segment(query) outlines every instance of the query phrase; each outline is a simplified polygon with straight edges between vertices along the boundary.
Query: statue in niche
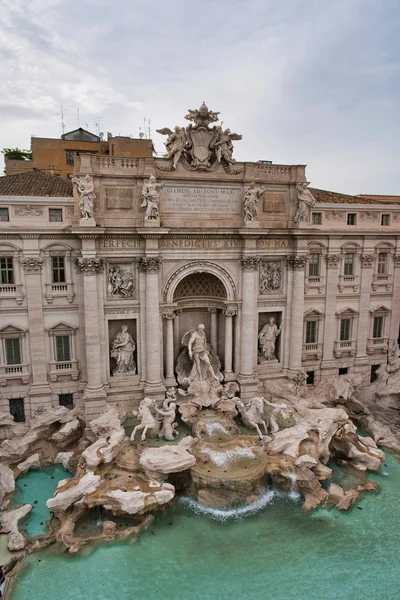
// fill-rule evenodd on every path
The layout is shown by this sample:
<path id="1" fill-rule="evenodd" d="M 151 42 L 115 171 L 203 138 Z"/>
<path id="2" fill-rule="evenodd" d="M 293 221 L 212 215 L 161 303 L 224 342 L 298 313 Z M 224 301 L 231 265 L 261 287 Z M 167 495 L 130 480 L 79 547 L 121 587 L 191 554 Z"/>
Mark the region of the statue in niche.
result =
<path id="1" fill-rule="evenodd" d="M 111 356 L 116 362 L 116 367 L 113 371 L 113 374 L 129 373 L 136 374 L 136 365 L 133 356 L 135 349 L 135 343 L 132 337 L 128 331 L 128 327 L 125 323 L 115 337 L 112 343 Z"/>
<path id="2" fill-rule="evenodd" d="M 309 182 L 304 183 L 299 183 L 296 185 L 297 195 L 298 193 L 299 205 L 295 217 L 295 223 L 305 222 L 309 222 L 310 216 L 310 210 L 315 206 L 316 200 L 308 188 Z"/>
<path id="3" fill-rule="evenodd" d="M 144 183 L 141 196 L 142 202 L 141 207 L 146 207 L 145 214 L 145 220 L 155 220 L 159 218 L 159 207 L 160 195 L 158 190 L 164 187 L 164 183 L 157 183 L 156 177 L 153 175 L 151 175 L 148 181 Z"/>
<path id="4" fill-rule="evenodd" d="M 108 274 L 108 294 L 111 296 L 116 296 L 124 298 L 131 297 L 134 295 L 135 284 L 132 273 L 128 271 L 123 269 L 119 266 L 115 267 L 110 267 Z"/>
<path id="5" fill-rule="evenodd" d="M 163 157 L 167 159 L 172 158 L 173 162 L 173 169 L 176 169 L 183 152 L 188 141 L 186 131 L 184 127 L 175 126 L 173 133 L 169 128 L 164 128 L 156 131 L 163 135 L 168 135 L 167 141 L 165 143 L 167 154 Z"/>
<path id="6" fill-rule="evenodd" d="M 184 334 L 181 344 L 185 347 L 178 356 L 176 368 L 178 375 L 178 379 L 179 383 L 190 383 L 194 381 L 213 381 L 219 383 L 222 379 L 222 375 L 220 372 L 220 363 L 217 355 L 213 353 L 211 347 L 207 342 L 205 332 L 205 325 L 199 324 L 196 329 L 190 331 Z"/>
<path id="7" fill-rule="evenodd" d="M 263 187 L 258 187 L 255 182 L 252 182 L 249 188 L 245 194 L 243 202 L 244 210 L 244 219 L 245 223 L 255 221 L 257 216 L 259 201 L 259 199 L 265 191 L 267 189 Z"/>
<path id="8" fill-rule="evenodd" d="M 90 175 L 86 175 L 84 178 L 80 177 L 73 177 L 72 180 L 73 183 L 76 187 L 80 197 L 79 202 L 79 206 L 81 213 L 82 219 L 93 219 L 93 208 L 95 196 L 94 189 L 94 183 L 93 179 Z"/>
<path id="9" fill-rule="evenodd" d="M 276 360 L 276 353 L 275 349 L 277 336 L 278 337 L 282 330 L 282 326 L 277 326 L 273 317 L 271 317 L 268 323 L 264 325 L 258 337 L 259 343 L 259 363 Z"/>
<path id="10" fill-rule="evenodd" d="M 260 278 L 260 293 L 265 294 L 278 291 L 281 289 L 282 273 L 282 268 L 281 263 L 277 262 L 266 261 L 261 263 Z"/>

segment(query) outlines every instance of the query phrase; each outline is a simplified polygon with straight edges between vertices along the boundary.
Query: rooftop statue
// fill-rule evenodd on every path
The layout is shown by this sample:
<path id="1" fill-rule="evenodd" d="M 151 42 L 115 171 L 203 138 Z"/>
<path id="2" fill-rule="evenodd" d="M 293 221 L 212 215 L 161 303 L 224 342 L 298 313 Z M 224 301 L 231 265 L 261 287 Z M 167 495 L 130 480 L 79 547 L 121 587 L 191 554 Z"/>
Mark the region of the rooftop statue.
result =
<path id="1" fill-rule="evenodd" d="M 144 183 L 141 196 L 142 202 L 141 207 L 146 207 L 145 214 L 145 220 L 155 220 L 159 218 L 159 206 L 160 196 L 159 191 L 164 185 L 163 183 L 159 184 L 156 179 L 155 175 L 151 175 L 148 181 Z"/>
<path id="2" fill-rule="evenodd" d="M 249 188 L 245 194 L 243 203 L 244 211 L 244 222 L 251 222 L 256 220 L 257 216 L 259 201 L 260 197 L 265 193 L 266 188 L 257 186 L 255 182 L 251 182 Z"/>
<path id="3" fill-rule="evenodd" d="M 157 132 L 168 137 L 165 143 L 167 152 L 164 159 L 172 159 L 172 166 L 167 168 L 157 165 L 160 170 L 172 170 L 176 169 L 180 160 L 188 170 L 215 170 L 220 163 L 227 172 L 234 172 L 231 167 L 235 162 L 233 158 L 233 141 L 242 139 L 241 135 L 232 132 L 228 129 L 223 130 L 222 125 L 210 127 L 210 124 L 219 121 L 219 112 L 213 112 L 203 103 L 199 109 L 189 110 L 185 118 L 192 122 L 185 128 L 176 126 L 173 132 L 168 128 L 159 129 Z"/>
<path id="4" fill-rule="evenodd" d="M 84 177 L 73 177 L 72 180 L 73 184 L 75 185 L 79 195 L 79 206 L 81 213 L 82 219 L 88 220 L 94 218 L 93 209 L 94 201 L 95 197 L 94 186 L 93 178 L 88 174 Z"/>
<path id="5" fill-rule="evenodd" d="M 298 183 L 296 186 L 299 202 L 298 208 L 295 217 L 295 223 L 304 222 L 308 222 L 310 218 L 310 210 L 315 206 L 316 200 L 308 188 L 309 182 L 304 183 Z"/>

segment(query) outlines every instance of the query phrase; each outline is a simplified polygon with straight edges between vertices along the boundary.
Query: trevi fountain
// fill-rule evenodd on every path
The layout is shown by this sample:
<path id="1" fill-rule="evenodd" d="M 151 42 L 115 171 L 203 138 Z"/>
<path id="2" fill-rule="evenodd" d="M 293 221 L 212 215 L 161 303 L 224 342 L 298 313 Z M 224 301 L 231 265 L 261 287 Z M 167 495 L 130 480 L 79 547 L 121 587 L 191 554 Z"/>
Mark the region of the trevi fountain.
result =
<path id="1" fill-rule="evenodd" d="M 10 600 L 67 598 L 98 599 L 267 599 L 385 600 L 399 597 L 400 574 L 397 568 L 400 506 L 400 417 L 400 355 L 397 341 L 399 257 L 390 244 L 397 239 L 394 230 L 376 251 L 379 265 L 384 253 L 392 268 L 383 283 L 374 273 L 376 235 L 371 203 L 362 222 L 369 251 L 343 242 L 337 234 L 344 196 L 332 207 L 320 191 L 308 188 L 304 167 L 235 162 L 232 143 L 242 137 L 215 124 L 220 117 L 204 105 L 188 114 L 189 126 L 159 130 L 167 137 L 165 158 L 129 159 L 82 155 L 76 164 L 69 230 L 57 235 L 72 244 L 66 288 L 46 291 L 52 323 L 33 326 L 30 340 L 39 339 L 30 358 L 35 385 L 24 396 L 30 419 L 20 423 L 7 411 L 0 412 L 0 544 L 1 584 Z M 44 330 L 51 340 L 70 338 L 71 356 L 53 359 L 47 374 L 40 342 Z M 24 259 L 24 277 L 30 278 L 30 303 L 40 303 L 41 254 Z M 57 405 L 57 394 L 65 394 L 68 390 L 69 406 Z M 350 278 L 351 260 L 361 262 Z M 45 266 L 53 254 L 44 248 Z M 55 256 L 61 256 L 64 246 L 56 246 Z M 15 329 L 23 340 L 25 329 Z"/>

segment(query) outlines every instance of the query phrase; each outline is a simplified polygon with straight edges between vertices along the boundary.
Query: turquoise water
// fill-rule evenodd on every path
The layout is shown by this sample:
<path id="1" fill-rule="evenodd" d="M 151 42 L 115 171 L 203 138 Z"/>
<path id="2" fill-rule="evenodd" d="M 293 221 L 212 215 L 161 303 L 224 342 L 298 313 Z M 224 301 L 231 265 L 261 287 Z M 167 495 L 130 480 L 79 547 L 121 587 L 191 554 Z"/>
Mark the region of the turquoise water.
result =
<path id="1" fill-rule="evenodd" d="M 32 509 L 25 519 L 21 521 L 21 525 L 25 528 L 26 535 L 30 537 L 41 535 L 47 533 L 46 522 L 51 518 L 51 514 L 46 505 L 46 501 L 54 495 L 57 485 L 60 480 L 72 477 L 72 474 L 64 469 L 61 465 L 55 465 L 44 469 L 38 470 L 30 470 L 27 474 L 19 476 L 16 482 L 16 490 L 13 496 L 13 502 L 12 509 L 17 505 L 25 504 L 27 503 L 32 505 Z"/>
<path id="2" fill-rule="evenodd" d="M 225 600 L 322 600 L 398 600 L 400 596 L 400 570 L 398 563 L 400 556 L 400 464 L 388 454 L 381 471 L 370 476 L 383 488 L 380 494 L 369 493 L 349 512 L 318 510 L 306 515 L 302 512 L 299 504 L 286 496 L 271 498 L 266 493 L 264 506 L 257 514 L 236 520 L 218 520 L 220 510 L 207 515 L 198 514 L 192 509 L 201 510 L 198 506 L 182 502 L 163 513 L 136 542 L 103 544 L 90 553 L 70 556 L 62 554 L 54 547 L 27 557 L 28 567 L 18 576 L 11 600 L 50 600 L 58 598 L 80 600 L 203 600 L 208 599 Z"/>

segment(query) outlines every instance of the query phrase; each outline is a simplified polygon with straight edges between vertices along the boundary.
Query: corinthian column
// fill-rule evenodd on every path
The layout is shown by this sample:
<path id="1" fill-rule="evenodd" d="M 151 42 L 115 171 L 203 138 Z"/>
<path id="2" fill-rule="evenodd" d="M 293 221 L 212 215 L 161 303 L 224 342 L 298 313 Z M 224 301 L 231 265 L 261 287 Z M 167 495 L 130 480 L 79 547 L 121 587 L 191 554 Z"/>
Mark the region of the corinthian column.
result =
<path id="1" fill-rule="evenodd" d="M 146 372 L 145 393 L 153 397 L 164 397 L 165 386 L 162 381 L 161 360 L 160 327 L 159 294 L 159 284 L 158 273 L 161 262 L 161 258 L 157 257 L 141 257 L 138 262 L 140 270 L 145 272 L 145 325 L 146 347 Z"/>
<path id="2" fill-rule="evenodd" d="M 233 344 L 233 318 L 236 314 L 236 310 L 227 308 L 224 312 L 225 316 L 225 342 L 224 365 L 224 370 L 225 380 L 229 380 L 233 378 L 232 373 Z"/>
<path id="3" fill-rule="evenodd" d="M 257 314 L 256 287 L 259 265 L 259 258 L 254 256 L 246 256 L 241 259 L 242 272 L 242 302 L 240 326 L 240 359 L 239 380 L 241 387 L 241 396 L 245 398 L 250 398 L 256 392 L 257 386 L 257 382 L 254 377 L 254 362 L 256 338 Z"/>
<path id="4" fill-rule="evenodd" d="M 217 312 L 218 312 L 217 308 L 209 308 L 208 310 L 211 315 L 211 322 L 210 341 L 213 348 L 213 350 L 217 355 L 218 353 L 217 342 Z"/>
<path id="5" fill-rule="evenodd" d="M 304 273 L 307 262 L 307 256 L 301 255 L 293 255 L 287 257 L 287 265 L 293 269 L 293 277 L 290 320 L 289 355 L 289 369 L 293 370 L 297 370 L 301 368 L 302 354 L 303 332 L 304 308 Z"/>
<path id="6" fill-rule="evenodd" d="M 77 272 L 83 275 L 84 316 L 85 324 L 85 346 L 87 377 L 87 384 L 84 391 L 85 409 L 85 415 L 89 421 L 104 411 L 106 407 L 106 393 L 104 389 L 101 368 L 102 361 L 101 352 L 101 341 L 99 317 L 99 308 L 97 282 L 97 275 L 103 271 L 104 264 L 102 259 L 92 257 L 88 258 L 83 257 L 75 259 L 75 265 Z"/>

